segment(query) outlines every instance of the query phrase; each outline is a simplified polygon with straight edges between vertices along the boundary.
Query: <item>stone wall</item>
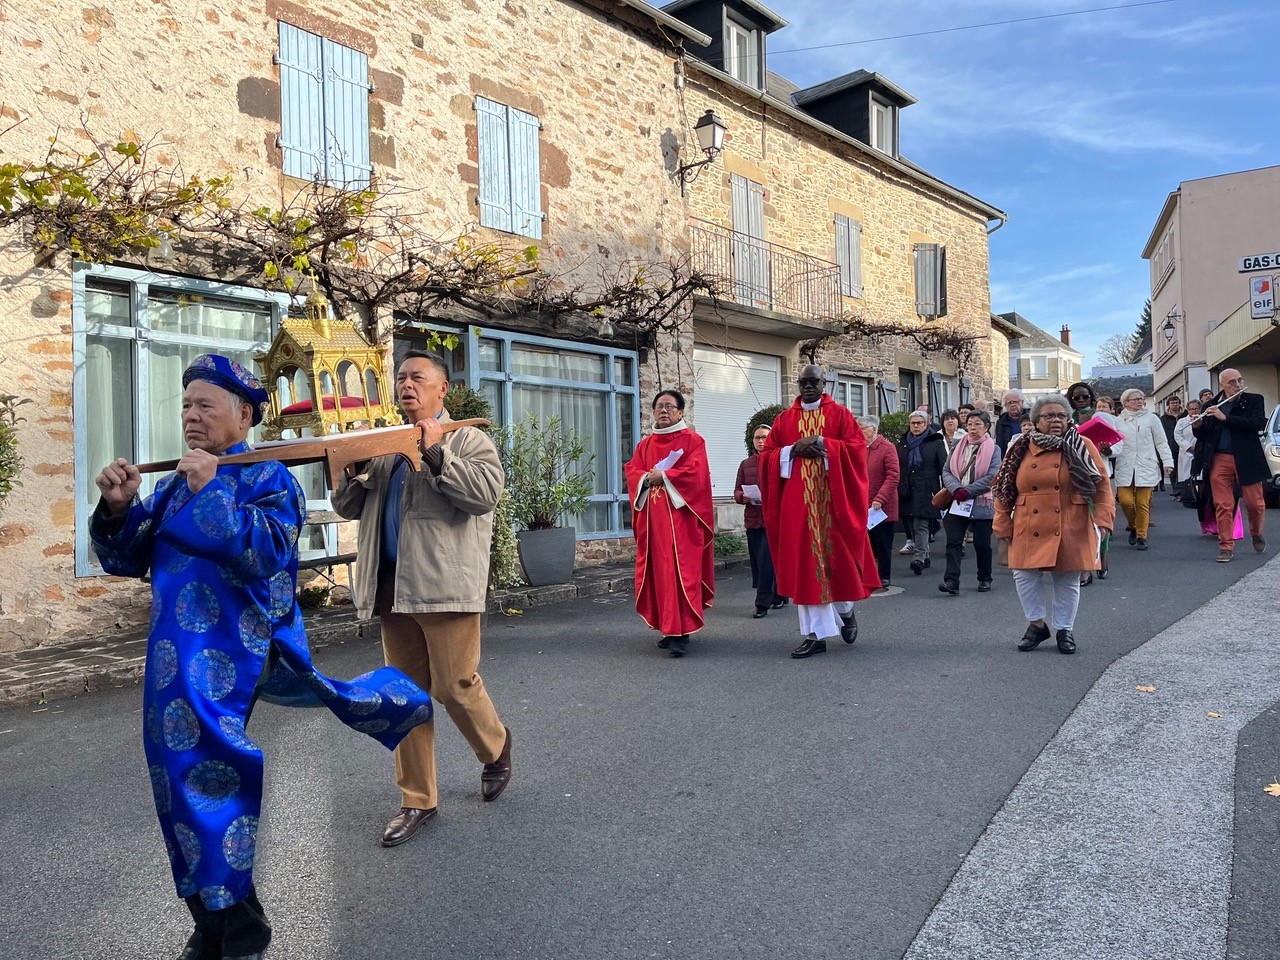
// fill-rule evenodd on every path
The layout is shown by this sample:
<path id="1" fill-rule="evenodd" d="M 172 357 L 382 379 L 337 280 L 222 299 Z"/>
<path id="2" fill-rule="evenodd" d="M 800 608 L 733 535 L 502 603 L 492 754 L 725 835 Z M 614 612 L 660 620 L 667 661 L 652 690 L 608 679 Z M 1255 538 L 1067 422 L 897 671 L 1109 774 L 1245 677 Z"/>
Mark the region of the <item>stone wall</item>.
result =
<path id="1" fill-rule="evenodd" d="M 377 178 L 389 189 L 412 191 L 404 200 L 442 238 L 462 233 L 478 220 L 475 97 L 480 94 L 537 114 L 541 121 L 541 181 L 545 220 L 542 260 L 588 286 L 626 260 L 666 260 L 685 251 L 686 209 L 672 175 L 673 144 L 683 131 L 672 54 L 651 24 L 626 8 L 551 0 L 430 0 L 393 6 L 373 0 L 292 3 L 276 0 L 220 5 L 181 0 L 158 4 L 94 6 L 53 1 L 42 4 L 7 4 L 0 11 L 7 82 L 0 88 L 0 127 L 14 125 L 0 141 L 5 160 L 40 157 L 54 134 L 70 149 L 87 151 L 124 138 L 153 144 L 154 160 L 202 176 L 230 174 L 241 196 L 272 205 L 301 185 L 281 173 L 277 20 L 286 21 L 367 53 L 375 89 L 370 101 L 371 152 Z M 102 464 L 75 464 L 72 398 L 72 289 L 69 263 L 40 264 L 12 245 L 0 255 L 0 334 L 4 390 L 34 399 L 20 433 L 27 475 L 0 518 L 0 555 L 12 575 L 0 587 L 0 651 L 132 625 L 146 617 L 149 590 L 134 582 L 74 576 L 74 470 L 82 469 L 89 484 Z M 691 387 L 692 335 L 663 337 L 639 372 L 643 391 L 650 396 L 660 386 Z M 630 543 L 583 545 L 584 559 L 612 557 Z M 196 269 L 180 256 L 156 269 L 177 274 Z M 478 234 L 526 245 L 529 241 L 481 230 Z"/>
<path id="2" fill-rule="evenodd" d="M 972 361 L 962 372 L 971 378 L 973 397 L 988 396 L 993 388 L 987 221 L 984 213 L 811 126 L 779 112 L 696 69 L 689 70 L 687 117 L 694 118 L 713 108 L 728 126 L 724 154 L 688 188 L 693 216 L 732 229 L 731 173 L 763 184 L 767 240 L 833 263 L 836 259 L 834 214 L 841 213 L 862 223 L 862 298 L 844 297 L 844 310 L 874 320 L 916 323 L 912 245 L 918 242 L 940 242 L 947 246 L 949 315 L 938 322 L 979 337 Z M 896 381 L 899 359 L 905 354 L 919 355 L 919 349 L 903 338 L 887 338 L 878 344 L 848 336 L 824 346 L 817 359 L 830 366 Z M 955 363 L 940 358 L 927 358 L 915 368 L 955 376 Z M 910 111 L 904 111 L 904 123 L 910 123 Z"/>

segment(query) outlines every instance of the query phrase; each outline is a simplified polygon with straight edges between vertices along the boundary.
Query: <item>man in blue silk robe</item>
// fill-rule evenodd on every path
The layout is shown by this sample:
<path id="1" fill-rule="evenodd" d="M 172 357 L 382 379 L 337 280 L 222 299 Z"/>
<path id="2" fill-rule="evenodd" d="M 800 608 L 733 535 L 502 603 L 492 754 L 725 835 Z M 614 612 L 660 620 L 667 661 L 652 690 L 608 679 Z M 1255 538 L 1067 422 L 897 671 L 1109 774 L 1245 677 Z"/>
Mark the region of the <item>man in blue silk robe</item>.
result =
<path id="1" fill-rule="evenodd" d="M 249 429 L 260 422 L 267 396 L 256 377 L 239 364 L 219 355 L 202 355 L 185 370 L 182 421 L 188 452 L 145 500 L 139 500 L 140 471 L 120 458 L 95 478 L 102 495 L 91 522 L 91 536 L 103 569 L 113 575 L 136 577 L 152 573 L 152 598 L 144 697 L 144 745 L 160 824 L 179 896 L 184 897 L 197 926 L 179 960 L 217 960 L 261 957 L 272 935 L 252 877 L 262 793 L 263 755 L 244 730 L 258 693 L 286 702 L 320 701 L 349 726 L 393 749 L 413 727 L 431 718 L 431 699 L 397 669 L 382 668 L 347 683 L 326 678 L 313 667 L 296 598 L 297 538 L 305 517 L 305 499 L 296 481 L 278 461 L 219 466 L 219 454 L 246 452 Z"/>

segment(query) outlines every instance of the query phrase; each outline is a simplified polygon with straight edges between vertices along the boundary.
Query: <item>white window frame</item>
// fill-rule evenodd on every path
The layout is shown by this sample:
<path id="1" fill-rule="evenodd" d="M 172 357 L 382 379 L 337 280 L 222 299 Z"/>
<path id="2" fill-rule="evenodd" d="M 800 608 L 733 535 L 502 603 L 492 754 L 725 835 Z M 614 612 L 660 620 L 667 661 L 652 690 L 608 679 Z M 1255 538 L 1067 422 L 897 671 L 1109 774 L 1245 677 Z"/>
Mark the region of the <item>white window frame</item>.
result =
<path id="1" fill-rule="evenodd" d="M 946 245 L 938 242 L 919 242 L 914 245 L 914 258 L 913 267 L 915 303 L 918 317 L 935 318 L 946 316 L 949 309 L 947 275 L 947 254 Z"/>
<path id="2" fill-rule="evenodd" d="M 892 105 L 872 95 L 870 100 L 869 117 L 869 141 L 872 148 L 891 156 L 896 156 L 896 111 Z"/>
<path id="3" fill-rule="evenodd" d="M 146 387 L 149 358 L 148 343 L 208 346 L 212 353 L 220 349 L 265 351 L 269 343 L 244 340 L 231 341 L 151 329 L 147 314 L 151 288 L 233 301 L 271 310 L 271 334 L 278 330 L 280 322 L 288 313 L 289 296 L 241 286 L 120 267 L 79 264 L 73 265 L 73 410 L 88 410 L 88 336 L 92 334 L 132 341 L 135 410 L 134 447 L 139 458 L 147 458 L 146 441 L 150 428 L 150 407 L 147 401 Z M 102 576 L 103 570 L 91 556 L 88 532 L 89 516 L 80 506 L 88 502 L 95 468 L 85 462 L 89 452 L 85 417 L 73 417 L 75 516 L 75 576 L 80 577 Z M 95 323 L 91 330 L 85 314 L 85 291 L 91 280 L 128 288 L 130 300 L 130 327 Z M 308 509 L 330 509 L 327 501 L 308 501 Z"/>
<path id="4" fill-rule="evenodd" d="M 864 416 L 869 412 L 868 401 L 869 397 L 870 383 L 868 379 L 845 374 L 837 373 L 828 384 L 828 391 L 836 402 L 847 408 L 857 416 Z M 856 394 L 859 399 L 861 410 L 856 410 L 849 400 Z"/>
<path id="5" fill-rule="evenodd" d="M 1033 380 L 1044 380 L 1048 379 L 1048 356 L 1029 356 L 1029 368 L 1028 379 Z"/>
<path id="6" fill-rule="evenodd" d="M 755 88 L 760 88 L 760 63 L 759 32 L 739 22 L 726 14 L 724 37 L 725 52 L 724 63 L 725 72 L 734 78 Z M 736 46 L 739 40 L 746 49 L 746 54 L 739 54 Z"/>

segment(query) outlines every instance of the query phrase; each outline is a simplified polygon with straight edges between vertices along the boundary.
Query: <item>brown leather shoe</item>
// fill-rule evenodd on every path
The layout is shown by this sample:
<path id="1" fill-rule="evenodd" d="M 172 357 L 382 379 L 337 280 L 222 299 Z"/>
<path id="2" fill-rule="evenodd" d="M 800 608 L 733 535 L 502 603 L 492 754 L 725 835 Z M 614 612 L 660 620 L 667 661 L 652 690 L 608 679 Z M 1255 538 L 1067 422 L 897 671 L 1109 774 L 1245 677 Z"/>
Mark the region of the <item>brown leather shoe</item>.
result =
<path id="1" fill-rule="evenodd" d="M 510 729 L 504 726 L 506 733 L 506 740 L 500 756 L 494 762 L 484 765 L 482 773 L 482 797 L 485 802 L 493 801 L 500 795 L 510 781 L 512 773 L 511 754 L 512 737 Z"/>
<path id="2" fill-rule="evenodd" d="M 402 807 L 400 813 L 387 824 L 381 842 L 384 847 L 392 847 L 405 842 L 413 837 L 421 827 L 424 822 L 436 815 L 438 808 L 423 809 Z"/>

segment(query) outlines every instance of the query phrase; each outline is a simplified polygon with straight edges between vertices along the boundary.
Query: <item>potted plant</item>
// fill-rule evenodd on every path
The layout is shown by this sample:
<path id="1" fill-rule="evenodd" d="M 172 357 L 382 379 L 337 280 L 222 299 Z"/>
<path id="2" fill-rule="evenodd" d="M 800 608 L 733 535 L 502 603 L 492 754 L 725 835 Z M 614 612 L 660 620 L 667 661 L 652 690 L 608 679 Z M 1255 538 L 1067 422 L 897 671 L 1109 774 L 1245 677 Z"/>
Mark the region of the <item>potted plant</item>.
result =
<path id="1" fill-rule="evenodd" d="M 563 426 L 559 417 L 552 416 L 542 423 L 533 412 L 504 431 L 504 467 L 512 517 L 525 528 L 517 533 L 519 556 L 526 580 L 531 586 L 565 583 L 572 577 L 576 544 L 576 529 L 558 524 L 583 511 L 593 490 L 595 456 L 583 438 Z"/>

